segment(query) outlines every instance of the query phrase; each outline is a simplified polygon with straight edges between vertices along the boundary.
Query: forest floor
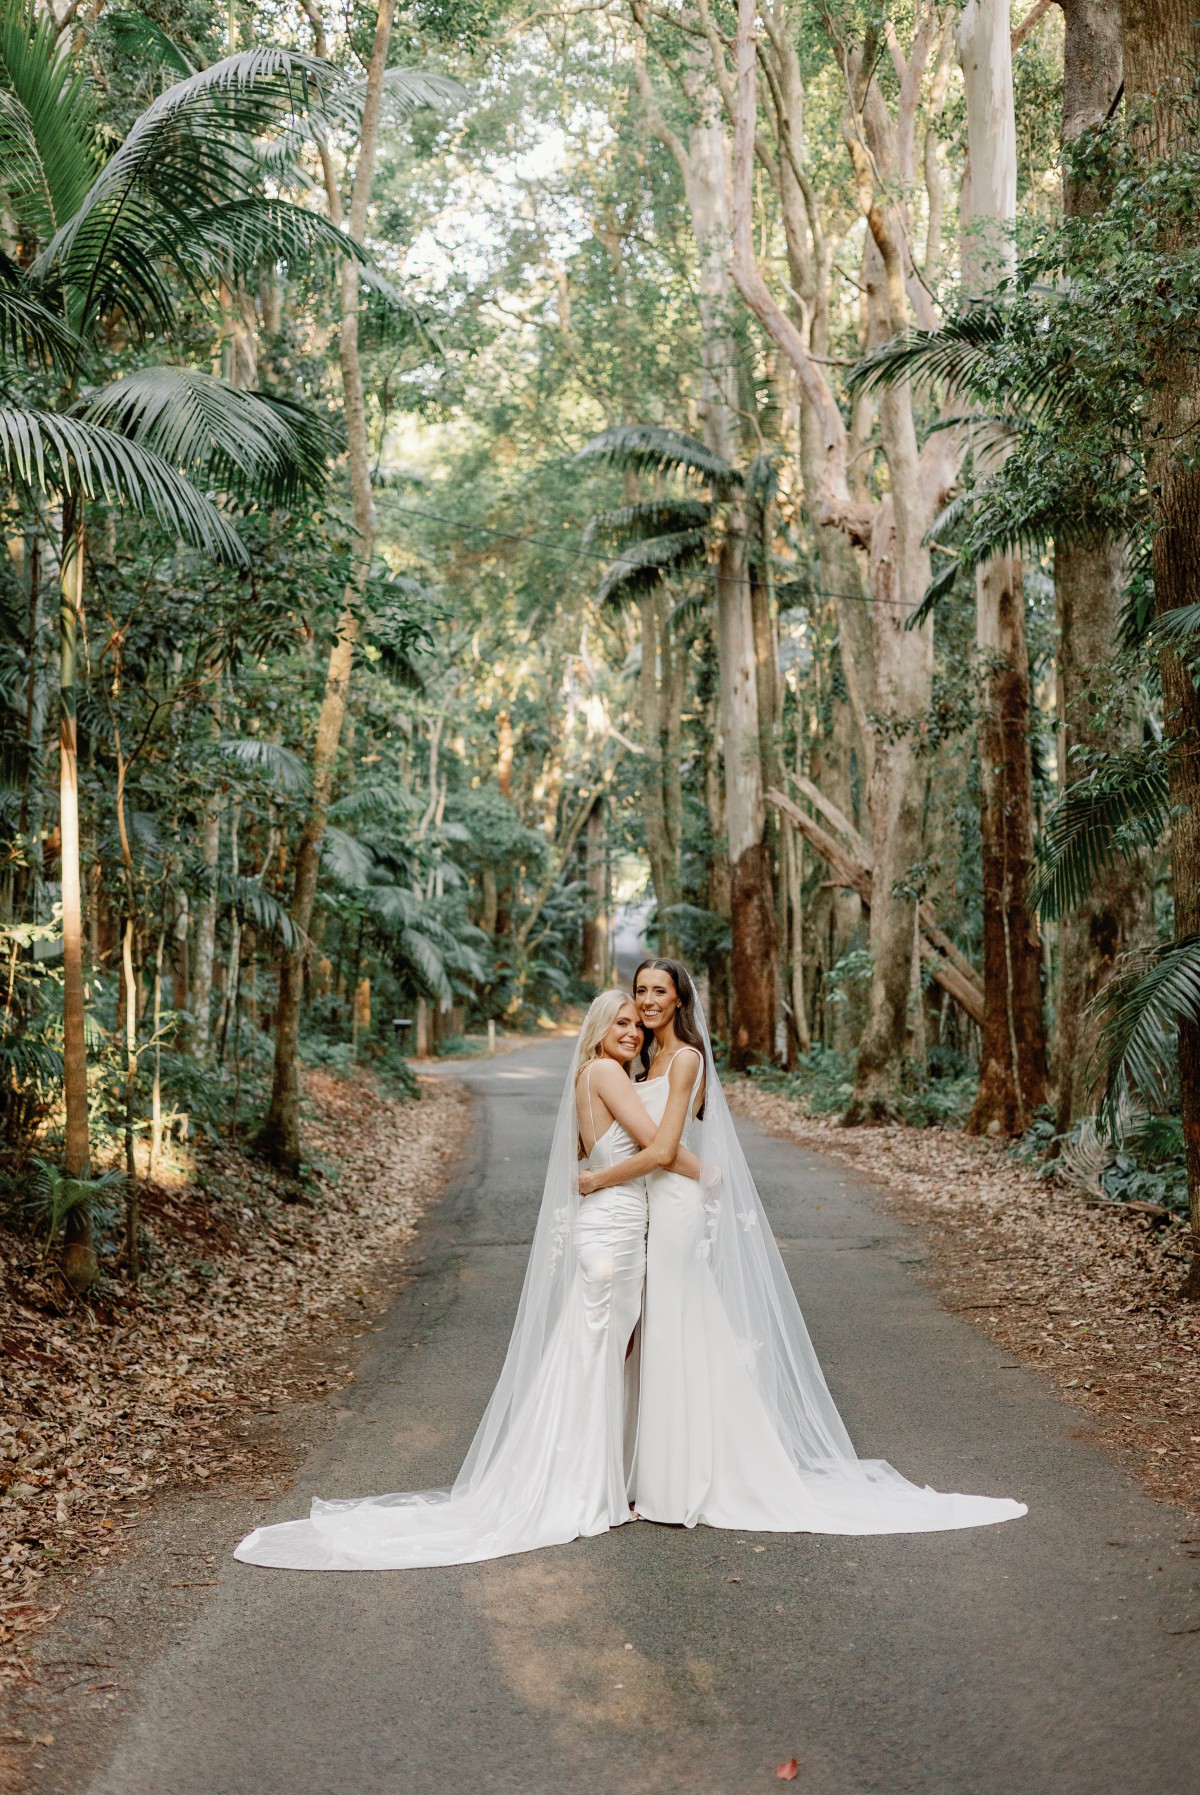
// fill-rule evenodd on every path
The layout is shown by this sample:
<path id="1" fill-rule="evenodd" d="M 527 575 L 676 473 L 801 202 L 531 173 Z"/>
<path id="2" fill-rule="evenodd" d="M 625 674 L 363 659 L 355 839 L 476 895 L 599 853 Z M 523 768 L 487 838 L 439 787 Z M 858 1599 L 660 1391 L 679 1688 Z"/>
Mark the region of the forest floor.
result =
<path id="1" fill-rule="evenodd" d="M 729 1087 L 731 1106 L 767 1131 L 854 1167 L 876 1185 L 890 1213 L 921 1227 L 931 1250 L 923 1274 L 945 1306 L 991 1336 L 1018 1359 L 1043 1371 L 1063 1397 L 1085 1410 L 1099 1433 L 1153 1494 L 1200 1513 L 1200 1311 L 1178 1295 L 1186 1265 L 1179 1225 L 1165 1227 L 1135 1208 L 1096 1202 L 1022 1164 L 1005 1147 L 949 1130 L 908 1127 L 843 1129 L 833 1118 L 807 1116 L 789 1098 L 740 1080 Z"/>
<path id="2" fill-rule="evenodd" d="M 291 1400 L 327 1396 L 349 1379 L 355 1348 L 396 1293 L 396 1273 L 426 1205 L 439 1196 L 467 1129 L 471 1102 L 462 1087 L 443 1078 L 421 1080 L 420 1102 L 388 1095 L 364 1069 L 352 1079 L 312 1070 L 305 1077 L 305 1139 L 314 1164 L 309 1186 L 290 1184 L 245 1151 L 201 1140 L 193 1150 L 173 1146 L 163 1177 L 140 1190 L 147 1265 L 138 1290 L 107 1274 L 92 1301 L 73 1302 L 29 1235 L 0 1229 L 0 1355 L 5 1363 L 0 1405 L 0 1687 L 24 1680 L 33 1639 L 95 1567 L 118 1557 L 156 1491 L 214 1480 L 253 1481 L 268 1472 L 271 1447 L 255 1438 L 254 1419 Z"/>

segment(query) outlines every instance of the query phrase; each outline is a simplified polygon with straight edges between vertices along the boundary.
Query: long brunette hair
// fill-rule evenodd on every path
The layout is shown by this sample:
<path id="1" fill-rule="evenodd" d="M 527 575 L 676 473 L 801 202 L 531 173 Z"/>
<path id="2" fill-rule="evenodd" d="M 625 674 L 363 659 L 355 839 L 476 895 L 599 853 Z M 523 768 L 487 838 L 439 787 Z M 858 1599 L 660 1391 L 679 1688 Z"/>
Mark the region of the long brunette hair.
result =
<path id="1" fill-rule="evenodd" d="M 642 971 L 648 969 L 661 970 L 668 975 L 674 985 L 678 1001 L 678 1007 L 673 1018 L 674 1031 L 683 1044 L 697 1048 L 703 1055 L 703 1040 L 696 1018 L 696 992 L 689 972 L 681 962 L 669 958 L 651 957 L 642 961 L 636 969 L 632 980 L 635 1002 L 638 978 Z M 643 1069 L 638 1075 L 638 1082 L 643 1081 L 648 1075 L 654 1044 L 652 1031 L 646 1030 L 640 1054 Z"/>

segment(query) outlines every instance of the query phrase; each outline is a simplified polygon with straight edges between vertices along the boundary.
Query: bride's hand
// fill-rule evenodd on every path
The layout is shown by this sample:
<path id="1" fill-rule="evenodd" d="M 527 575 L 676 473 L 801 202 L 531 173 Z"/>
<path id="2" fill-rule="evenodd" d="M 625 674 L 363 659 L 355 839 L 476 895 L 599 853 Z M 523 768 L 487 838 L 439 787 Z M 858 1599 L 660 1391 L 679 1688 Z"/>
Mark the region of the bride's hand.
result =
<path id="1" fill-rule="evenodd" d="M 580 1171 L 578 1178 L 578 1186 L 580 1197 L 586 1197 L 593 1193 L 597 1187 L 597 1175 L 594 1171 Z"/>

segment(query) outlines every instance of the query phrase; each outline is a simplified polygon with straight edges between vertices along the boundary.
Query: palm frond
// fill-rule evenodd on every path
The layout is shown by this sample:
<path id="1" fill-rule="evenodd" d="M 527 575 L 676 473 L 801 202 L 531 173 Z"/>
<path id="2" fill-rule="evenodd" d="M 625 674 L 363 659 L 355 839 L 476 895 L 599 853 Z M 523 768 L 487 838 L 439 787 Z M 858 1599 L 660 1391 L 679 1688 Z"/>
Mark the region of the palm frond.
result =
<path id="1" fill-rule="evenodd" d="M 303 943 L 303 937 L 285 905 L 265 889 L 257 879 L 240 875 L 234 884 L 233 895 L 239 913 L 261 933 L 276 939 L 287 952 L 296 953 Z"/>
<path id="2" fill-rule="evenodd" d="M 370 886 L 366 900 L 373 914 L 386 925 L 398 928 L 406 928 L 419 923 L 424 906 L 419 896 L 410 889 L 400 885 Z"/>
<path id="3" fill-rule="evenodd" d="M 7 355 L 18 367 L 30 361 L 61 368 L 73 365 L 83 345 L 63 321 L 60 313 L 50 309 L 51 295 L 28 282 L 18 266 L 0 249 L 0 355 Z"/>
<path id="4" fill-rule="evenodd" d="M 1200 656 L 1200 604 L 1191 604 L 1158 614 L 1149 623 L 1142 638 L 1156 647 L 1167 647 L 1186 657 Z"/>
<path id="5" fill-rule="evenodd" d="M 100 496 L 152 516 L 168 531 L 232 564 L 244 565 L 248 557 L 240 538 L 214 505 L 156 453 L 116 432 L 74 417 L 14 407 L 0 407 L 0 453 L 7 476 L 18 475 L 27 485 L 68 493 L 80 490 L 88 498 Z"/>
<path id="6" fill-rule="evenodd" d="M 270 502 L 280 503 L 323 484 L 331 441 L 327 428 L 300 404 L 241 389 L 207 371 L 188 367 L 160 366 L 139 369 L 92 394 L 83 411 L 85 420 L 113 429 L 177 466 L 201 475 L 206 481 L 240 492 L 260 493 Z"/>
<path id="7" fill-rule="evenodd" d="M 421 109 L 445 112 L 465 103 L 470 97 L 465 87 L 453 78 L 436 72 L 404 67 L 394 67 L 385 72 L 383 88 L 383 118 L 390 123 L 405 122 Z M 322 119 L 341 127 L 360 128 L 366 89 L 366 81 L 343 79 L 323 109 Z"/>
<path id="8" fill-rule="evenodd" d="M 117 306 L 139 327 L 172 315 L 174 299 L 157 258 L 171 251 L 173 230 L 182 234 L 213 208 L 261 195 L 261 168 L 246 143 L 301 116 L 330 92 L 337 78 L 325 62 L 272 46 L 241 51 L 174 84 L 145 110 L 33 264 L 38 279 L 56 274 L 74 291 L 79 315 Z M 186 274 L 188 265 L 180 252 L 175 263 Z"/>
<path id="9" fill-rule="evenodd" d="M 1146 1099 L 1166 1097 L 1176 1065 L 1176 1038 L 1179 1021 L 1200 1022 L 1200 936 L 1192 935 L 1164 944 L 1108 986 L 1099 1000 L 1105 1019 L 1097 1045 L 1094 1070 L 1104 1077 L 1105 1093 L 1101 1113 L 1111 1127 L 1133 1092 Z"/>
<path id="10" fill-rule="evenodd" d="M 1011 309 L 996 300 L 977 303 L 936 330 L 911 330 L 894 338 L 867 354 L 851 370 L 845 383 L 850 392 L 866 392 L 908 381 L 918 384 L 942 383 L 951 391 L 984 397 L 991 397 L 995 351 L 1003 343 L 1010 327 Z"/>
<path id="11" fill-rule="evenodd" d="M 1118 860 L 1156 846 L 1167 824 L 1170 810 L 1166 769 L 1161 750 L 1155 749 L 1107 758 L 1089 774 L 1071 783 L 1049 813 L 1040 847 L 1038 868 L 1030 889 L 1029 904 L 1054 920 L 1081 906 L 1103 872 Z"/>
<path id="12" fill-rule="evenodd" d="M 678 473 L 689 475 L 709 484 L 721 494 L 742 486 L 742 475 L 727 460 L 690 435 L 665 427 L 635 424 L 612 428 L 594 437 L 577 452 L 573 461 L 597 460 L 604 464 L 653 473 Z"/>
<path id="13" fill-rule="evenodd" d="M 106 12 L 103 17 L 104 28 L 124 57 L 143 66 L 149 65 L 167 71 L 177 77 L 188 77 L 196 71 L 181 48 L 157 22 L 143 12 L 121 9 L 114 12 Z"/>
<path id="14" fill-rule="evenodd" d="M 289 794 L 299 794 L 308 790 L 310 779 L 308 767 L 298 754 L 278 743 L 256 737 L 223 739 L 219 744 L 220 752 L 243 768 L 259 775 Z"/>
<path id="15" fill-rule="evenodd" d="M 963 568 L 962 556 L 953 556 L 934 574 L 927 586 L 918 605 L 905 623 L 905 628 L 909 630 L 921 628 L 940 600 L 950 592 Z"/>
<path id="16" fill-rule="evenodd" d="M 627 602 L 651 590 L 669 576 L 686 571 L 706 561 L 708 552 L 708 530 L 693 530 L 645 539 L 631 544 L 605 572 L 597 589 L 598 605 Z"/>
<path id="17" fill-rule="evenodd" d="M 444 343 L 429 310 L 409 299 L 397 285 L 372 264 L 365 262 L 360 271 L 360 286 L 364 296 L 360 329 L 363 345 L 375 348 L 391 348 L 418 343 L 439 355 L 445 354 Z"/>
<path id="18" fill-rule="evenodd" d="M 581 539 L 581 547 L 587 549 L 598 542 L 615 549 L 623 548 L 627 543 L 669 533 L 706 528 L 712 522 L 712 507 L 707 501 L 694 499 L 645 500 L 617 509 L 599 513 L 591 518 Z"/>
<path id="19" fill-rule="evenodd" d="M 0 188 L 8 208 L 32 248 L 45 244 L 71 217 L 82 202 L 96 174 L 96 113 L 93 95 L 72 57 L 61 55 L 50 8 L 44 10 L 33 0 L 4 0 L 0 7 Z"/>
<path id="20" fill-rule="evenodd" d="M 327 824 L 323 835 L 321 851 L 322 865 L 334 882 L 348 889 L 356 889 L 367 885 L 376 861 L 369 848 L 349 833 L 331 824 Z"/>

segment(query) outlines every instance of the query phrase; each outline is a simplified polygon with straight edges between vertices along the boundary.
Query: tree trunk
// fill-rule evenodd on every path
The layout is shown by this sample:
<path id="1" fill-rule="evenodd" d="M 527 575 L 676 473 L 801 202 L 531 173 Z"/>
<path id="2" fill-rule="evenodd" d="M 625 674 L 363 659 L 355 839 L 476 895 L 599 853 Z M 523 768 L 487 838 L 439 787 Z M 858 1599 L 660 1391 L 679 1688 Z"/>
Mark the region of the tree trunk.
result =
<path id="1" fill-rule="evenodd" d="M 201 855 L 204 881 L 196 906 L 196 936 L 190 1008 L 192 1020 L 189 1036 L 190 1051 L 195 1058 L 202 1061 L 207 1057 L 210 1042 L 212 993 L 214 973 L 218 903 L 218 874 L 220 854 L 220 793 L 215 793 L 205 801 L 202 813 Z M 212 732 L 215 739 L 220 733 L 220 696 L 213 707 Z"/>
<path id="2" fill-rule="evenodd" d="M 740 505 L 733 506 L 734 517 L 720 547 L 716 571 L 727 836 L 730 876 L 733 1004 L 729 1059 L 735 1070 L 773 1056 L 776 1002 L 776 939 L 773 885 L 766 836 L 758 723 L 753 622 L 747 598 L 749 586 Z"/>
<path id="3" fill-rule="evenodd" d="M 1194 360 L 1181 351 L 1164 347 L 1153 366 L 1146 369 L 1145 423 L 1150 491 L 1155 495 L 1158 527 L 1152 544 L 1155 595 L 1158 614 L 1200 602 L 1200 474 L 1192 448 L 1200 428 L 1200 385 Z M 1134 153 L 1146 169 L 1192 145 L 1194 106 L 1186 103 L 1193 79 L 1197 19 L 1194 0 L 1126 0 L 1122 10 L 1125 85 L 1129 110 L 1143 108 L 1131 133 Z M 1177 654 L 1165 650 L 1160 657 L 1165 726 L 1171 745 L 1169 785 L 1173 810 L 1171 847 L 1176 939 L 1200 932 L 1200 696 L 1187 665 Z M 1192 1261 L 1184 1291 L 1193 1300 L 1200 1299 L 1200 1023 L 1182 1022 L 1179 1029 L 1179 1074 L 1191 1213 Z"/>
<path id="4" fill-rule="evenodd" d="M 644 767 L 641 789 L 643 824 L 658 915 L 658 952 L 671 955 L 676 952 L 675 919 L 669 913 L 680 901 L 678 843 L 672 841 L 668 813 L 665 713 L 668 697 L 666 686 L 670 671 L 660 650 L 660 608 L 654 593 L 643 593 L 638 600 L 641 634 L 641 663 L 639 679 Z"/>
<path id="5" fill-rule="evenodd" d="M 976 1134 L 1022 1134 L 1047 1095 L 1041 943 L 1037 923 L 1026 902 L 1034 855 L 1029 681 L 1021 558 L 1004 553 L 979 566 L 976 576 L 976 644 L 981 663 L 982 697 L 979 720 L 985 1005 L 979 1086 L 967 1128 Z M 996 290 L 1013 271 L 1017 175 L 1009 0 L 968 0 L 957 33 L 966 100 L 968 156 L 960 208 L 963 224 L 963 284 L 973 298 Z"/>
<path id="6" fill-rule="evenodd" d="M 1046 1099 L 1047 1076 L 1040 939 L 1036 918 L 1026 902 L 1034 864 L 1029 685 L 1022 582 L 1018 557 L 999 555 L 979 570 L 977 586 L 977 643 L 985 662 L 986 676 L 978 732 L 982 792 L 981 817 L 985 1013 L 981 1039 L 979 1084 L 967 1131 L 995 1136 L 1022 1134 Z"/>
<path id="7" fill-rule="evenodd" d="M 735 1069 L 772 1057 L 775 1043 L 776 983 L 776 941 L 773 880 L 766 846 L 753 612 L 743 504 L 731 502 L 716 564 L 718 658 L 720 671 L 720 712 L 724 754 L 725 814 L 730 883 L 732 1010 L 730 1024 L 730 1060 Z M 735 299 L 729 267 L 730 229 L 723 134 L 715 92 L 706 80 L 695 92 L 702 113 L 688 140 L 687 189 L 699 261 L 699 299 L 705 381 L 704 432 L 708 445 L 731 461 L 737 449 L 737 344 L 731 327 Z"/>
<path id="8" fill-rule="evenodd" d="M 359 265 L 347 257 L 341 268 L 339 349 L 356 542 L 354 567 L 346 587 L 328 664 L 324 694 L 312 755 L 310 805 L 298 848 L 290 913 L 300 939 L 298 950 L 281 954 L 271 1103 L 258 1138 L 261 1151 L 282 1169 L 295 1173 L 301 1162 L 298 1058 L 305 955 L 316 893 L 320 853 L 346 707 L 361 603 L 369 571 L 374 539 L 374 519 L 364 394 L 358 341 Z M 380 0 L 364 96 L 363 113 L 348 226 L 351 236 L 361 241 L 365 233 L 374 171 L 385 74 L 396 0 Z M 340 192 L 326 161 L 327 197 L 333 224 L 342 224 Z"/>
<path id="9" fill-rule="evenodd" d="M 588 895 L 588 910 L 583 921 L 581 950 L 581 977 L 598 991 L 608 985 L 608 870 L 603 798 L 598 798 L 589 815 L 585 835 L 585 879 Z"/>
<path id="10" fill-rule="evenodd" d="M 80 853 L 76 685 L 78 638 L 83 606 L 84 510 L 82 498 L 74 497 L 65 504 L 60 572 L 60 816 L 63 958 L 63 1073 L 65 1120 L 64 1167 L 67 1178 L 86 1179 L 91 1169 L 88 1112 L 88 1081 L 82 955 L 82 899 Z M 85 1292 L 100 1275 L 87 1205 L 72 1207 L 64 1227 L 63 1273 L 73 1290 Z"/>
<path id="11" fill-rule="evenodd" d="M 1088 1081 L 1097 1032 L 1087 1013 L 1121 957 L 1137 941 L 1150 935 L 1149 894 L 1144 874 L 1137 866 L 1121 860 L 1106 871 L 1103 881 L 1058 929 L 1058 973 L 1051 1063 L 1055 1084 L 1056 1128 L 1061 1134 L 1094 1105 L 1097 1094 Z M 1090 543 L 1067 540 L 1056 543 L 1054 570 L 1058 635 L 1059 781 L 1063 788 L 1084 770 L 1078 750 L 1101 752 L 1135 747 L 1140 731 L 1134 718 L 1119 743 L 1113 740 L 1111 721 L 1099 715 L 1096 699 L 1118 630 L 1127 558 L 1119 544 L 1109 538 Z M 1121 88 L 1123 69 L 1119 5 L 1116 0 L 1059 0 L 1064 18 L 1062 139 L 1065 151 L 1106 122 Z M 1090 216 L 1108 200 L 1108 182 L 1076 173 L 1067 156 L 1063 170 L 1064 209 L 1068 217 Z"/>
<path id="12" fill-rule="evenodd" d="M 875 865 L 869 932 L 872 972 L 866 1022 L 857 1049 L 854 1095 L 843 1119 L 848 1126 L 891 1119 L 901 1086 L 911 980 L 911 958 L 916 902 L 912 871 L 923 856 L 923 779 L 918 753 L 920 728 L 930 704 L 933 660 L 932 624 L 913 632 L 904 626 L 929 581 L 929 551 L 913 529 L 913 494 L 900 495 L 916 476 L 916 442 L 908 391 L 891 388 L 882 399 L 880 415 L 894 495 L 882 501 L 871 537 L 871 586 L 875 615 L 875 665 L 878 714 L 882 725 L 877 731 L 868 800 Z"/>

